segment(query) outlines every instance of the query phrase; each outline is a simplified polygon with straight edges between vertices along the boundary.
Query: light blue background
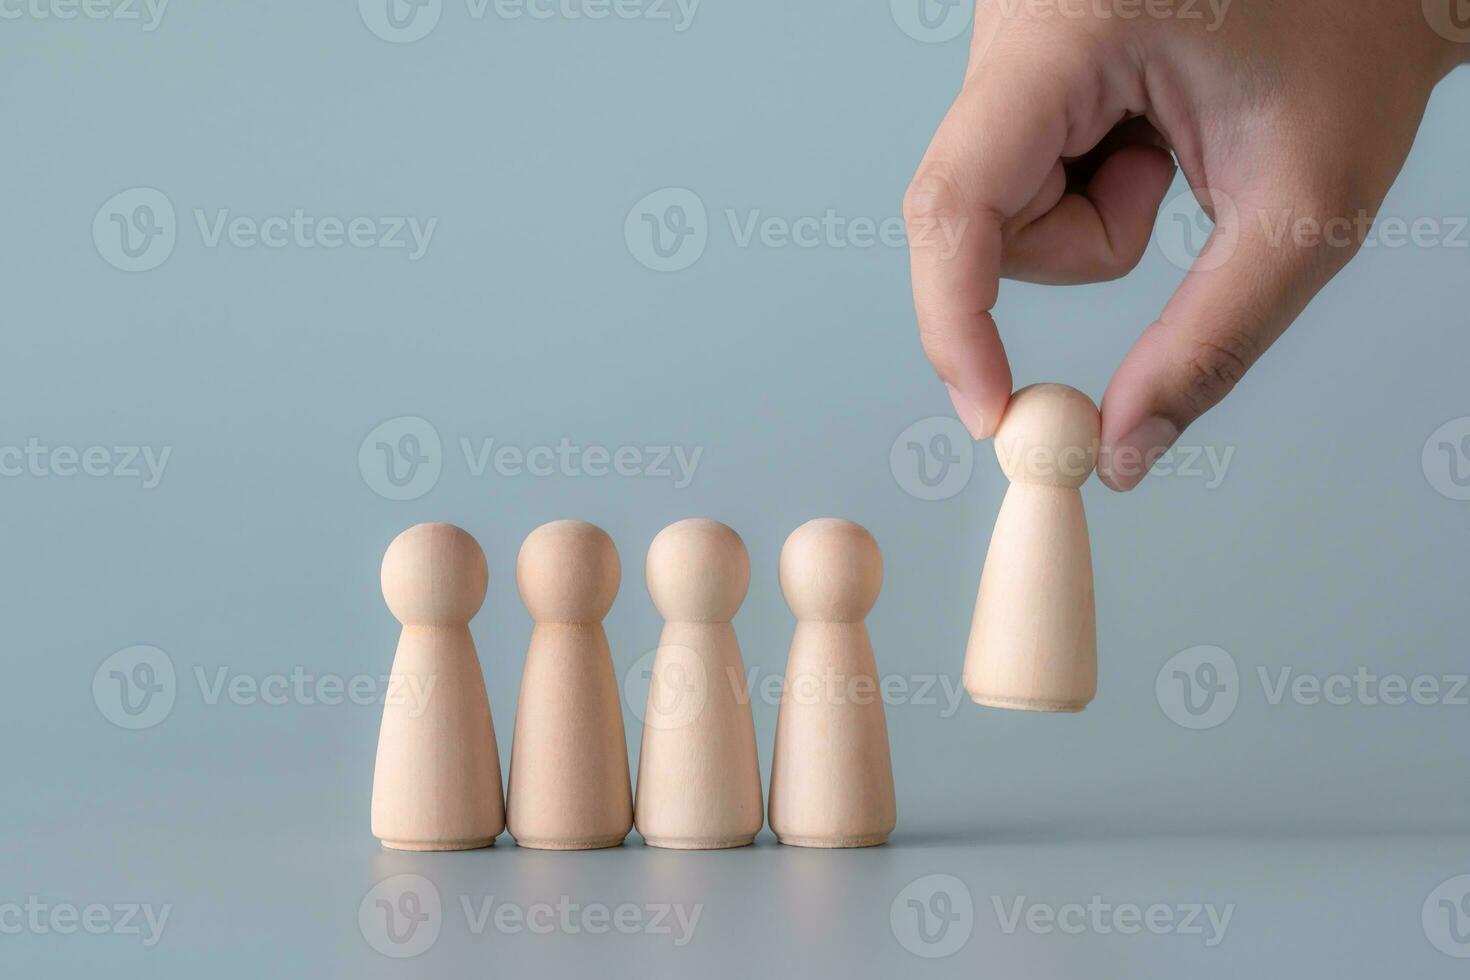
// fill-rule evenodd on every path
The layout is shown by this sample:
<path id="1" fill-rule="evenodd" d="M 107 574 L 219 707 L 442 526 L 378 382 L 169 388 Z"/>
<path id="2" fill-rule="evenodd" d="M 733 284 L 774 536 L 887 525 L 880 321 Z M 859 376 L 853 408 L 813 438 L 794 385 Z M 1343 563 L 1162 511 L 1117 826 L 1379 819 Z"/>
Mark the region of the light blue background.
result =
<path id="1" fill-rule="evenodd" d="M 901 824 L 887 849 L 830 855 L 777 847 L 767 832 L 754 851 L 682 855 L 630 845 L 614 853 L 545 856 L 501 845 L 479 854 L 417 856 L 382 853 L 367 828 L 377 706 L 206 702 L 195 675 L 385 674 L 398 632 L 377 591 L 380 554 L 397 531 L 420 520 L 452 520 L 477 536 L 489 557 L 491 591 L 474 627 L 506 762 L 529 621 L 512 584 L 516 548 L 540 522 L 578 516 L 606 527 L 622 552 L 623 587 L 606 625 L 620 673 L 655 645 L 660 625 L 643 586 L 643 553 L 659 528 L 686 515 L 718 517 L 742 533 L 753 561 L 751 592 L 736 622 L 748 669 L 779 676 L 793 628 L 774 575 L 782 539 L 811 516 L 846 516 L 871 528 L 885 552 L 886 585 L 868 624 L 885 674 L 957 684 L 981 562 L 1005 484 L 987 445 L 976 446 L 970 481 L 946 500 L 918 500 L 889 459 L 899 433 L 950 408 L 916 341 L 903 248 L 739 246 L 725 214 L 896 219 L 903 188 L 962 74 L 966 40 L 921 44 L 881 5 L 702 2 L 686 31 L 668 21 L 474 18 L 454 0 L 422 41 L 384 42 L 349 3 L 187 4 L 177 0 L 154 31 L 116 21 L 0 21 L 0 118 L 4 119 L 0 445 L 170 447 L 163 480 L 19 475 L 2 479 L 7 685 L 0 720 L 9 786 L 0 810 L 0 902 L 168 903 L 173 911 L 156 947 L 126 935 L 0 935 L 0 961 L 8 975 L 505 975 L 536 968 L 614 976 L 822 972 L 972 976 L 1234 975 L 1264 967 L 1350 977 L 1461 975 L 1425 934 L 1420 906 L 1440 882 L 1470 871 L 1467 705 L 1269 704 L 1256 672 L 1464 674 L 1468 503 L 1438 493 L 1420 454 L 1439 425 L 1470 415 L 1465 247 L 1365 251 L 1187 443 L 1234 454 L 1223 479 L 1157 477 L 1129 496 L 1085 488 L 1095 558 L 1101 673 L 1097 702 L 1076 718 L 904 702 L 888 706 Z M 468 935 L 460 919 L 418 960 L 382 959 L 356 927 L 358 904 L 375 881 L 406 871 L 434 880 L 453 921 L 458 897 L 703 904 L 695 939 L 677 950 L 659 936 Z M 998 309 L 1018 383 L 1064 381 L 1100 398 L 1113 368 L 1183 274 L 1154 247 L 1132 277 L 1070 290 L 1007 284 Z M 1004 934 L 991 899 L 1086 903 L 1096 893 L 1114 902 L 1236 903 L 1229 935 L 1214 949 L 1189 936 Z M 1470 82 L 1460 73 L 1442 85 L 1384 215 L 1445 220 L 1470 214 Z M 392 249 L 205 246 L 193 211 L 265 218 L 301 209 L 315 217 L 408 216 L 439 222 L 421 260 Z M 460 438 L 518 445 L 700 447 L 695 479 L 470 474 Z M 139 732 L 115 727 L 92 699 L 93 674 L 110 654 L 138 643 L 162 648 L 178 672 L 177 701 L 165 721 Z M 1197 732 L 1172 723 L 1154 692 L 1159 670 L 1178 652 L 1208 643 L 1226 650 L 1239 668 L 1238 708 L 1222 725 Z M 133 187 L 158 188 L 178 212 L 174 251 L 151 271 L 119 272 L 97 249 L 90 229 L 108 198 Z M 359 445 L 378 424 L 404 415 L 425 418 L 442 439 L 441 476 L 423 497 L 399 502 L 376 494 L 358 466 Z M 974 896 L 974 936 L 947 959 L 912 956 L 888 922 L 902 888 L 930 873 L 954 874 Z M 682 271 L 650 271 L 624 240 L 630 208 L 668 187 L 690 189 L 707 211 L 705 251 Z M 776 706 L 756 699 L 756 729 L 767 774 Z M 624 713 L 635 766 L 639 725 Z"/>

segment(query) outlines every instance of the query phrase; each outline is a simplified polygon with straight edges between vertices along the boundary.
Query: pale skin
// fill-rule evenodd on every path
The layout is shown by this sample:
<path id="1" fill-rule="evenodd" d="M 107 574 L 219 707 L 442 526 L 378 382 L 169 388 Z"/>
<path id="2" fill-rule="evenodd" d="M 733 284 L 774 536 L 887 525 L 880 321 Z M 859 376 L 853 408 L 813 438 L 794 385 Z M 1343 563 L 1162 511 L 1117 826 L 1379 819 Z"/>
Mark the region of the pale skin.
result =
<path id="1" fill-rule="evenodd" d="M 1179 167 L 1216 228 L 1193 268 L 1117 369 L 1103 397 L 1099 477 L 1114 490 L 1130 490 L 1188 426 L 1220 401 L 1357 251 L 1411 147 L 1432 88 L 1458 64 L 1470 59 L 1470 47 L 1437 33 L 1421 0 L 1233 0 L 1218 17 L 1158 16 L 1170 6 L 1114 0 L 978 0 L 968 69 L 961 91 L 941 123 L 905 196 L 916 312 L 925 352 L 950 392 L 956 412 L 976 439 L 992 437 L 1012 391 L 1012 376 L 992 311 L 1002 278 L 1048 284 L 1099 282 L 1123 276 L 1141 260 L 1161 204 Z"/>

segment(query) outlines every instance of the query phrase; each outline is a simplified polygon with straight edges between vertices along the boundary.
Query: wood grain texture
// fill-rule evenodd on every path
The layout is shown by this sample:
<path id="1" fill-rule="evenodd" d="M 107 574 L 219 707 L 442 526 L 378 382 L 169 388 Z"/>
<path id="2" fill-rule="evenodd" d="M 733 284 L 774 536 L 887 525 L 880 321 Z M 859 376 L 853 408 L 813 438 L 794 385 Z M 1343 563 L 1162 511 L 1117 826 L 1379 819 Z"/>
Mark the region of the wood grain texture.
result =
<path id="1" fill-rule="evenodd" d="M 996 434 L 996 452 L 1011 483 L 997 518 L 982 573 L 964 666 L 964 685 L 973 700 L 982 705 L 1031 711 L 1074 712 L 1083 710 L 1096 694 L 1097 668 L 1094 588 L 1090 545 L 1080 488 L 1095 468 L 1100 426 L 1096 407 L 1084 394 L 1061 385 L 1036 385 L 1015 393 Z"/>
<path id="2" fill-rule="evenodd" d="M 666 620 L 655 657 L 644 720 L 634 821 L 646 844 L 683 849 L 714 849 L 749 845 L 764 824 L 762 783 L 744 666 L 732 620 L 746 594 L 750 576 L 749 557 L 740 536 L 724 523 L 693 518 L 666 527 L 651 544 L 647 561 L 648 588 L 655 605 Z"/>
<path id="3" fill-rule="evenodd" d="M 786 669 L 771 774 L 769 821 L 780 842 L 799 846 L 832 848 L 873 846 L 886 842 L 896 823 L 896 804 L 885 713 L 875 661 L 864 619 L 876 600 L 882 581 L 882 559 L 876 542 L 864 528 L 847 521 L 821 518 L 799 527 L 786 541 L 780 559 L 780 584 L 797 621 Z"/>
<path id="4" fill-rule="evenodd" d="M 371 831 L 389 848 L 408 850 L 455 850 L 489 846 L 505 826 L 497 743 L 481 669 L 468 624 L 483 602 L 489 578 L 483 553 L 470 534 L 449 524 L 420 524 L 404 532 L 388 547 L 380 575 L 385 599 L 403 627 L 391 670 L 379 739 L 371 806 Z"/>
<path id="5" fill-rule="evenodd" d="M 601 529 L 582 521 L 557 521 L 536 529 L 524 542 L 517 561 L 517 583 L 524 603 L 535 620 L 520 688 L 507 795 L 507 826 L 519 846 L 547 849 L 589 849 L 620 845 L 632 826 L 632 799 L 619 689 L 602 620 L 611 607 L 620 583 L 620 565 L 614 543 Z"/>

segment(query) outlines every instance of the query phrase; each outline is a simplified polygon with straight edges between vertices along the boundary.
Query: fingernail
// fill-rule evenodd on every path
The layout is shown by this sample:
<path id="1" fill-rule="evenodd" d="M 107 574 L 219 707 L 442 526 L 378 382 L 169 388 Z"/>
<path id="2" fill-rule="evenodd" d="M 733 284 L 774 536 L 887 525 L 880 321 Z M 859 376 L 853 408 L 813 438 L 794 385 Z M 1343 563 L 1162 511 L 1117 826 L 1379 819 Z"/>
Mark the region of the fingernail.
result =
<path id="1" fill-rule="evenodd" d="M 1102 481 L 1115 491 L 1126 492 L 1137 486 L 1155 463 L 1177 440 L 1179 432 L 1175 425 L 1162 417 L 1150 416 L 1110 446 L 1105 448 L 1099 459 L 1098 472 Z"/>
<path id="2" fill-rule="evenodd" d="M 984 416 L 975 405 L 955 387 L 946 383 L 946 388 L 958 417 L 974 439 L 978 440 L 985 437 Z"/>

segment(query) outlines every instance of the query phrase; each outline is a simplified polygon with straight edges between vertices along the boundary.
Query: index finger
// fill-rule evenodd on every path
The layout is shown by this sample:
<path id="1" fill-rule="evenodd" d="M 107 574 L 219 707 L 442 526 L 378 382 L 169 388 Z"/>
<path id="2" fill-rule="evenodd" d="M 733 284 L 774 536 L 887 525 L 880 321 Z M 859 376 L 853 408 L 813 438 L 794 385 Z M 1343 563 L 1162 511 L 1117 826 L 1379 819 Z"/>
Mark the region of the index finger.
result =
<path id="1" fill-rule="evenodd" d="M 1064 148 L 1068 134 L 1067 87 L 1063 77 L 1039 60 L 1028 60 L 974 71 L 939 127 L 904 198 L 904 213 L 909 235 L 912 284 L 920 333 L 926 355 L 950 390 L 961 419 L 976 439 L 992 436 L 1011 393 L 1011 372 L 991 310 L 997 301 L 1002 253 L 1002 225 L 1036 196 Z"/>

